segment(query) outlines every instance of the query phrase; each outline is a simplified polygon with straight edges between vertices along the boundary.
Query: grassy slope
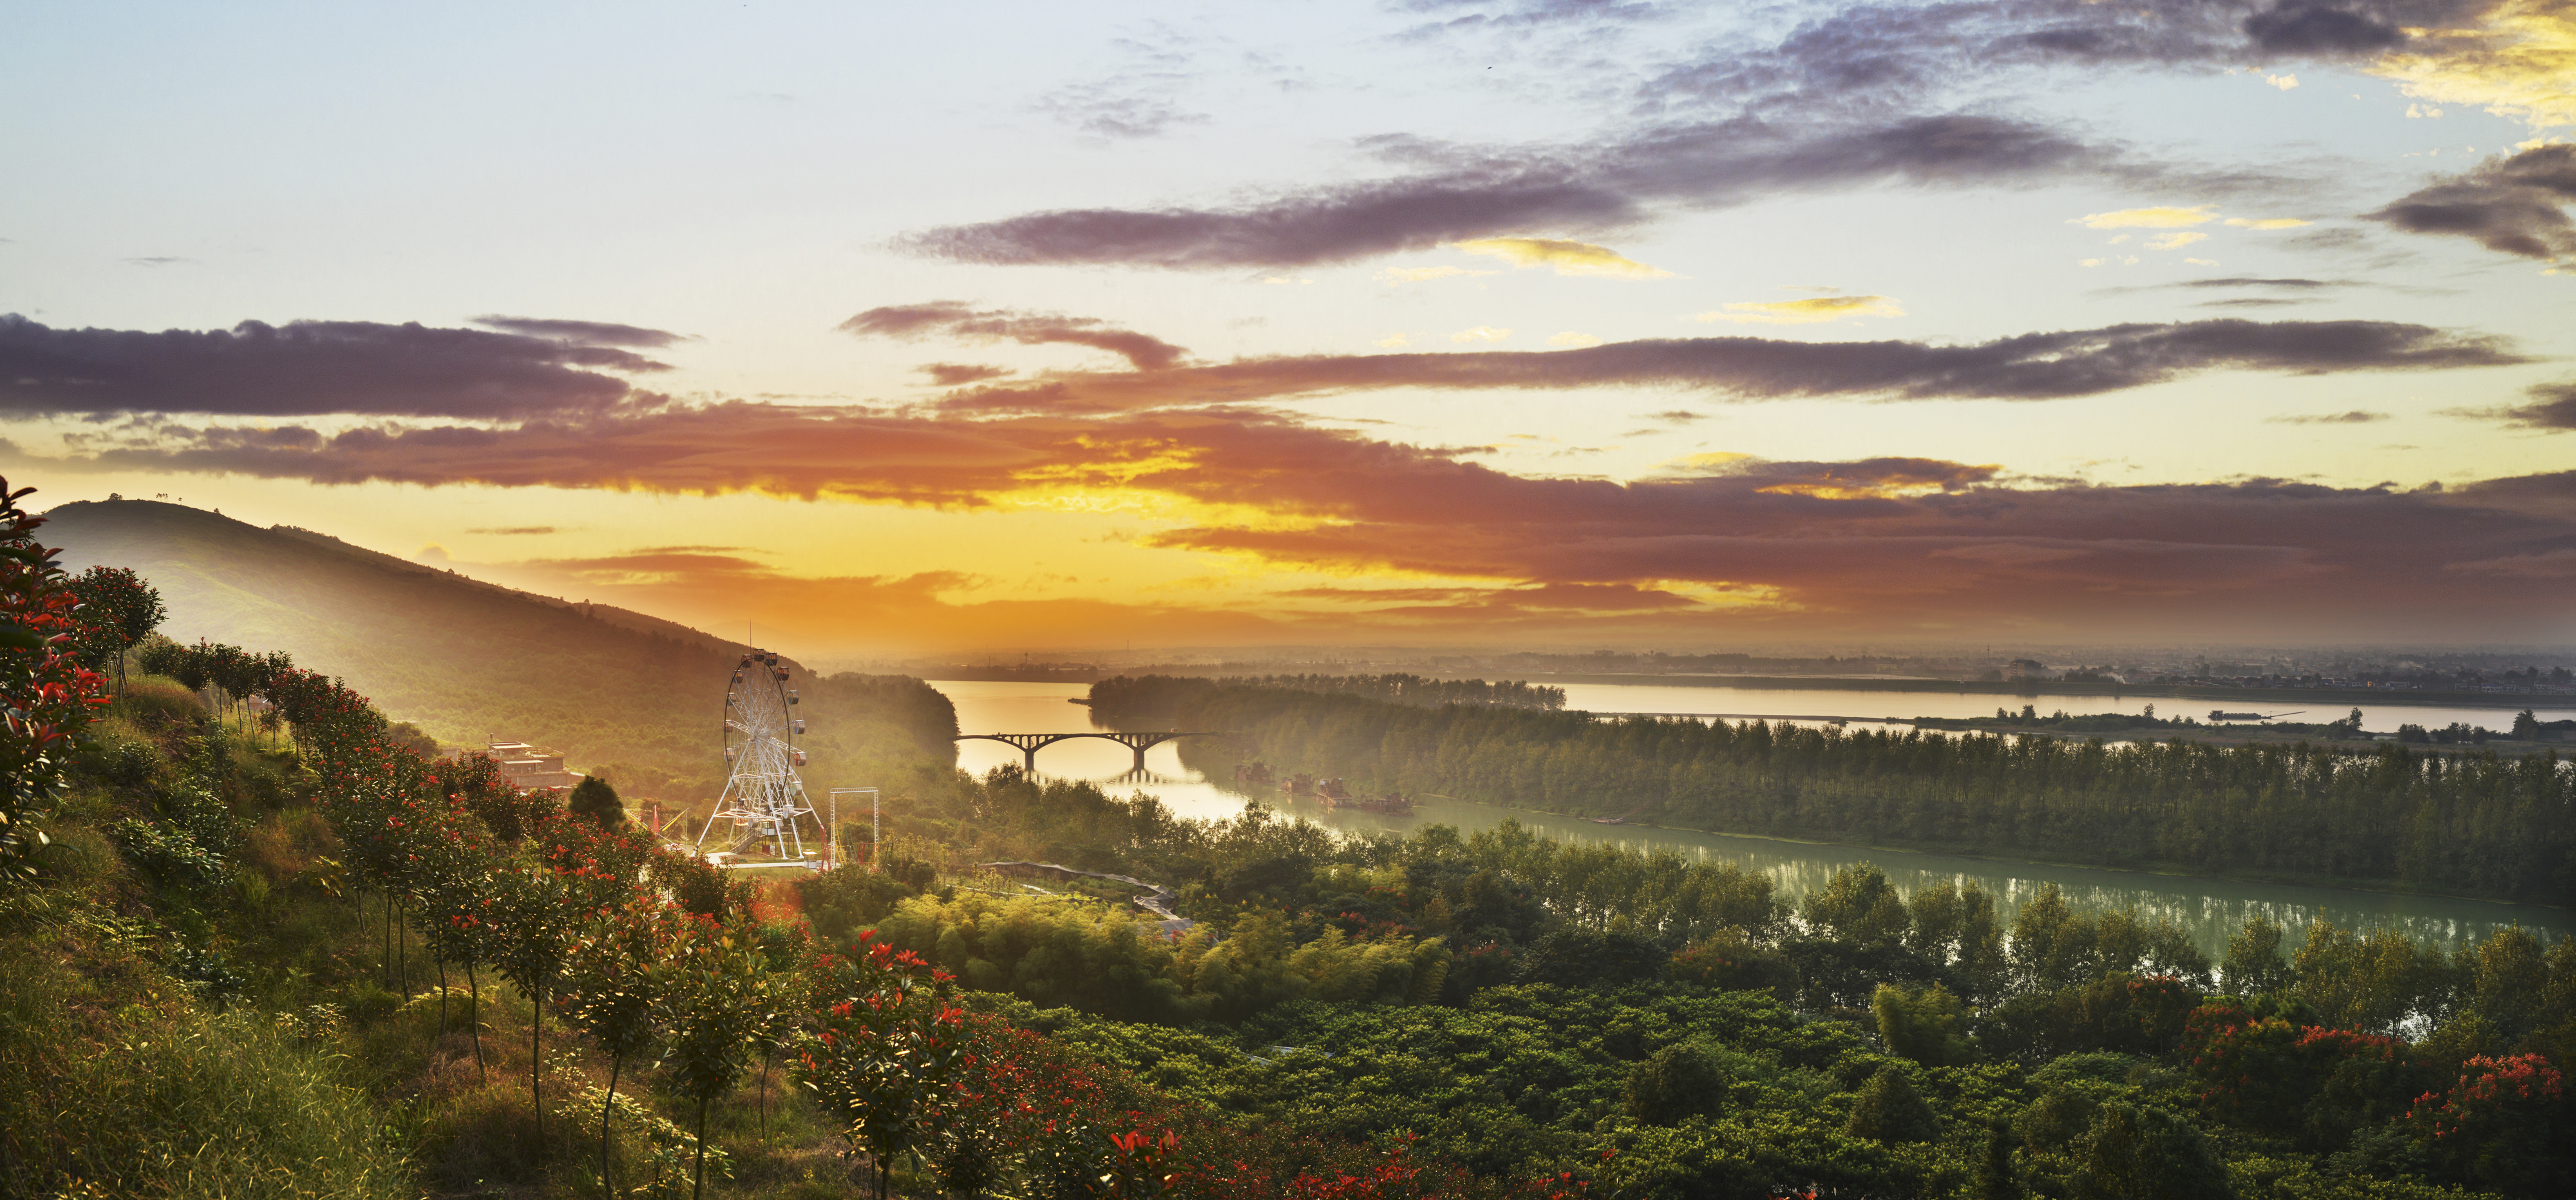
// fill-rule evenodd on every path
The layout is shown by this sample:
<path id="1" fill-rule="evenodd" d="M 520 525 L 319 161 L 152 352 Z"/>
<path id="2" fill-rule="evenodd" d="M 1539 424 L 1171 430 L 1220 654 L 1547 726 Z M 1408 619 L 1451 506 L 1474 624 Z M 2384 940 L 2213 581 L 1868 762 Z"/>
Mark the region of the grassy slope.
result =
<path id="1" fill-rule="evenodd" d="M 576 767 L 617 763 L 619 785 L 691 801 L 721 775 L 719 724 L 725 686 L 742 647 L 644 614 L 516 592 L 362 549 L 305 530 L 265 529 L 185 506 L 145 501 L 68 503 L 51 511 L 44 535 L 74 571 L 99 562 L 134 568 L 160 590 L 171 614 L 162 631 L 183 642 L 205 638 L 259 651 L 284 650 L 304 666 L 342 677 L 395 719 L 412 721 L 446 742 L 478 743 L 488 735 L 533 741 L 563 751 Z M 927 689 L 843 676 L 819 682 L 800 670 L 796 677 L 811 726 L 812 784 L 878 783 L 922 760 L 940 758 L 954 715 Z"/>

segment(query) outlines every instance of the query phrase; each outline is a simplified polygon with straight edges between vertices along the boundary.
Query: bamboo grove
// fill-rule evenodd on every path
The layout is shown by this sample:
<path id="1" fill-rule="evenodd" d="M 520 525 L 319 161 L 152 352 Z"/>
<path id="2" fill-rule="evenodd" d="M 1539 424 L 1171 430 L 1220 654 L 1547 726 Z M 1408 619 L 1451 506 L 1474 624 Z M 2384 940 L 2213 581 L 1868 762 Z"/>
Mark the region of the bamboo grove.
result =
<path id="1" fill-rule="evenodd" d="M 1718 831 L 1989 852 L 2120 865 L 2150 864 L 2552 903 L 2576 902 L 2576 773 L 2552 752 L 2526 757 L 2425 752 L 2387 743 L 2367 749 L 2305 744 L 2226 747 L 2187 741 L 2125 743 L 1865 730 L 1642 717 L 1599 721 L 1588 715 L 1458 706 L 1427 708 L 1281 688 L 1225 687 L 1195 694 L 1177 713 L 1184 727 L 1237 731 L 1238 753 L 1292 769 L 1347 777 L 1355 787 L 1441 794 L 1471 801 L 1589 815 L 1635 815 L 1650 822 Z M 1192 757 L 1230 753 L 1190 743 Z"/>

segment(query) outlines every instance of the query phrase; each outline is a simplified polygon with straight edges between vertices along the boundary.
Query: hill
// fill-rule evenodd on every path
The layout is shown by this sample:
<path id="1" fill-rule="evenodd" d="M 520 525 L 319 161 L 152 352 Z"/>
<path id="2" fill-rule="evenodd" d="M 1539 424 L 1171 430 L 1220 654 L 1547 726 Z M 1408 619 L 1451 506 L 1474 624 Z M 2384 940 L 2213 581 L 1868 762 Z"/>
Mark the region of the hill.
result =
<path id="1" fill-rule="evenodd" d="M 289 527 L 263 528 L 183 505 L 137 500 L 69 503 L 49 511 L 42 535 L 72 571 L 100 563 L 133 568 L 160 590 L 170 613 L 162 632 L 185 643 L 203 639 L 292 655 L 299 664 L 341 677 L 396 720 L 412 721 L 444 742 L 479 745 L 489 736 L 522 739 L 559 749 L 577 769 L 603 769 L 622 790 L 684 802 L 706 799 L 722 779 L 719 732 L 725 686 L 743 645 L 644 614 L 517 591 L 346 544 L 325 534 Z M 907 677 L 842 674 L 819 680 L 799 666 L 794 676 L 809 724 L 809 783 L 819 786 L 887 783 L 923 764 L 952 761 L 953 710 L 938 693 Z"/>

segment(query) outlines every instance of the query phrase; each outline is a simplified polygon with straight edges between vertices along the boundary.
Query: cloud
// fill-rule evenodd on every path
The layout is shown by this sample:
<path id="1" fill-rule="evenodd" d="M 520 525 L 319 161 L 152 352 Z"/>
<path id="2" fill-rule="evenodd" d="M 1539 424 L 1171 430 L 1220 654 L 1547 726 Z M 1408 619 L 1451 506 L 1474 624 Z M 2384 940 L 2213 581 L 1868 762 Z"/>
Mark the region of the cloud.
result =
<path id="1" fill-rule="evenodd" d="M 1785 324 L 1821 323 L 1848 317 L 1886 316 L 1895 317 L 1907 315 L 1896 302 L 1887 297 L 1871 295 L 1815 297 L 1790 301 L 1729 303 L 1723 309 L 1698 314 L 1694 319 L 1704 323 L 1722 322 Z"/>
<path id="2" fill-rule="evenodd" d="M 1119 93 L 1095 86 L 1079 85 L 1058 90 L 1041 99 L 1038 107 L 1086 133 L 1105 138 L 1131 140 L 1158 137 L 1178 125 L 1203 124 L 1212 119 L 1206 114 L 1182 108 L 1172 96 Z"/>
<path id="3" fill-rule="evenodd" d="M 348 482 L 623 488 L 680 495 L 737 492 L 976 510 L 1150 511 L 1158 520 L 1138 545 L 1439 589 L 1558 589 L 1548 597 L 1493 597 L 1497 605 L 1738 618 L 1778 630 L 1886 629 L 1926 622 L 2038 623 L 2129 636 L 2392 636 L 2436 619 L 2484 638 L 2548 628 L 2565 618 L 2564 584 L 2542 574 L 2576 535 L 2576 474 L 2488 480 L 2441 490 L 2335 488 L 2274 480 L 2132 487 L 2010 482 L 2002 467 L 1922 458 L 1784 462 L 1707 454 L 1636 481 L 1523 477 L 1462 460 L 1456 451 L 1391 443 L 1274 413 L 1217 407 L 1087 416 L 956 417 L 741 403 L 574 415 L 501 430 L 459 426 L 371 427 L 333 435 L 163 429 L 154 443 L 37 460 L 10 449 L 12 474 L 34 461 L 53 471 L 187 471 Z M 776 574 L 728 547 L 656 547 L 548 568 L 667 592 L 664 611 L 742 601 L 747 586 Z M 776 583 L 822 613 L 838 597 L 846 619 L 881 612 L 919 621 L 955 577 Z M 1486 637 L 1514 625 L 1457 619 Z M 912 598 L 890 611 L 883 590 L 902 586 Z M 2455 563 L 2484 581 L 2464 593 Z M 1441 622 L 1427 610 L 1400 620 Z"/>
<path id="4" fill-rule="evenodd" d="M 2576 578 L 2576 548 L 2562 548 L 2539 553 L 2531 553 L 2447 564 L 2443 567 L 2444 571 L 2522 579 L 2547 580 Z"/>
<path id="5" fill-rule="evenodd" d="M 2458 408 L 2443 410 L 2443 415 L 2485 420 L 2500 420 L 2513 427 L 2554 432 L 2576 429 L 2576 379 L 2536 385 L 2526 390 L 2533 403 L 2517 406 L 2478 409 Z"/>
<path id="6" fill-rule="evenodd" d="M 1454 343 L 1499 343 L 1508 339 L 1512 333 L 1511 329 L 1479 326 L 1451 333 L 1450 340 Z"/>
<path id="7" fill-rule="evenodd" d="M 2507 158 L 2489 160 L 2468 172 L 2443 178 L 2365 217 L 2411 232 L 2468 237 L 2492 251 L 2547 261 L 2576 258 L 2576 227 L 2563 209 L 2576 201 L 2576 144 L 2538 146 Z"/>
<path id="8" fill-rule="evenodd" d="M 1021 344 L 1074 344 L 1102 350 L 1125 357 L 1138 370 L 1168 369 L 1187 355 L 1182 348 L 1147 335 L 1111 326 L 1097 318 L 1025 313 L 1008 310 L 977 311 L 961 301 L 937 301 L 922 304 L 880 307 L 857 314 L 840 324 L 839 330 L 855 335 L 912 338 L 935 336 L 1016 341 Z"/>
<path id="9" fill-rule="evenodd" d="M 2397 81 L 2402 92 L 2424 100 L 2475 106 L 2523 124 L 2535 132 L 2576 125 L 2576 90 L 2566 86 L 2571 73 L 2576 73 L 2576 15 L 2560 0 L 2505 0 L 2462 6 L 2455 14 L 2472 19 L 2443 21 L 2398 52 L 2384 55 L 2370 65 L 2371 72 Z"/>
<path id="10" fill-rule="evenodd" d="M 2279 55 L 2334 56 L 2359 55 L 2390 49 L 2407 40 L 2401 31 L 2366 14 L 2315 3 L 2285 2 L 2246 18 L 2243 27 L 2249 38 L 2265 53 Z"/>
<path id="11" fill-rule="evenodd" d="M 1706 419 L 1708 415 L 1685 409 L 1674 409 L 1650 414 L 1643 414 L 1641 419 L 1653 420 L 1674 424 L 1686 424 Z"/>
<path id="12" fill-rule="evenodd" d="M 1850 4 L 1797 22 L 1769 46 L 1726 39 L 1638 81 L 1603 129 L 1564 142 L 1453 146 L 1393 134 L 1360 140 L 1356 151 L 1409 168 L 1407 175 L 1320 186 L 1278 185 L 1241 202 L 1138 208 L 1073 206 L 915 231 L 896 244 L 917 253 L 971 262 L 1205 269 L 1338 262 L 1456 242 L 1533 234 L 1570 240 L 1638 227 L 1673 211 L 1727 207 L 1787 194 L 1877 185 L 2006 186 L 2075 177 L 2249 192 L 2284 182 L 2257 170 L 2195 170 L 2137 160 L 2053 126 L 1943 108 L 2007 72 L 2269 66 L 2288 60 L 2357 61 L 2428 97 L 2443 95 L 2545 120 L 2576 111 L 2566 87 L 2566 17 L 2556 0 L 2359 0 L 2346 4 L 2288 2 L 2251 12 L 2241 0 L 2156 0 L 2141 7 L 2074 0 L 1966 0 L 1935 5 Z M 1558 11 L 1648 11 L 1646 4 L 1537 4 L 1516 17 L 1483 12 L 1425 27 L 1424 36 Z M 2295 87 L 2295 74 L 2266 74 L 2275 87 Z"/>
<path id="13" fill-rule="evenodd" d="M 558 527 L 550 525 L 538 526 L 494 527 L 469 528 L 466 532 L 470 534 L 502 536 L 550 535 L 556 532 Z"/>
<path id="14" fill-rule="evenodd" d="M 2267 75 L 2262 76 L 2263 82 L 2282 91 L 2293 90 L 2300 86 L 2300 82 L 2295 74 L 2279 75 Z"/>
<path id="15" fill-rule="evenodd" d="M 2360 410 L 2352 410 L 2341 413 L 2327 414 L 2303 414 L 2281 415 L 2267 418 L 2268 423 L 2295 424 L 2352 424 L 2378 422 L 2391 419 L 2390 414 Z"/>
<path id="16" fill-rule="evenodd" d="M 487 315 L 471 318 L 469 323 L 510 333 L 589 346 L 617 346 L 652 349 L 695 339 L 677 333 L 629 325 L 590 321 Z"/>
<path id="17" fill-rule="evenodd" d="M 2183 231 L 2159 235 L 2149 239 L 2146 244 L 2152 248 L 2162 250 L 2176 249 L 2207 239 L 2207 234 L 2196 232 Z"/>
<path id="18" fill-rule="evenodd" d="M 1015 373 L 1012 369 L 988 364 L 964 364 L 941 362 L 933 362 L 914 368 L 928 377 L 934 386 L 952 387 L 1004 378 Z"/>
<path id="19" fill-rule="evenodd" d="M 1979 114 L 1913 115 L 1879 124 L 1716 122 L 1660 126 L 1596 148 L 1515 148 L 1471 154 L 1450 153 L 1426 174 L 1307 189 L 1236 208 L 1064 209 L 922 231 L 897 240 L 911 252 L 969 262 L 1008 265 L 1110 264 L 1171 269 L 1234 268 L 1336 262 L 1451 243 L 1525 236 L 1532 229 L 1566 233 L 1615 229 L 1646 221 L 1654 204 L 1724 208 L 1785 192 L 1892 182 L 1952 186 L 2039 179 L 2102 165 L 2103 155 L 2042 126 Z"/>
<path id="20" fill-rule="evenodd" d="M 1559 275 L 1641 279 L 1673 278 L 1673 273 L 1633 261 L 1605 247 L 1576 241 L 1529 237 L 1508 237 L 1470 240 L 1457 243 L 1457 248 L 1473 253 L 1498 257 L 1518 267 L 1550 266 Z"/>
<path id="21" fill-rule="evenodd" d="M 2360 280 L 2323 280 L 2300 277 L 2238 277 L 2208 278 L 2178 282 L 2160 286 L 2190 288 L 2230 288 L 2253 287 L 2305 290 L 2361 286 Z"/>
<path id="22" fill-rule="evenodd" d="M 2164 228 L 2200 225 L 2215 219 L 2214 204 L 2188 208 L 2168 207 L 2137 208 L 2090 214 L 2072 221 L 2093 229 L 2132 228 Z"/>
<path id="23" fill-rule="evenodd" d="M 2302 227 L 2311 224 L 2307 220 L 2295 218 L 2266 218 L 2260 219 L 2238 218 L 2227 218 L 2223 223 L 2228 226 L 2262 230 L 2273 230 Z"/>
<path id="24" fill-rule="evenodd" d="M 1383 348 L 1401 348 L 1411 344 L 1408 335 L 1401 333 L 1395 333 L 1383 338 L 1374 340 L 1373 344 Z"/>
<path id="25" fill-rule="evenodd" d="M 1264 403 L 1302 396 L 1407 388 L 1474 390 L 1653 386 L 1694 390 L 1746 400 L 1839 396 L 1881 399 L 2061 399 L 2151 385 L 2218 368 L 2311 374 L 2505 365 L 2528 361 L 2501 339 L 2377 321 L 2271 322 L 2213 319 L 2016 335 L 1966 346 L 1894 341 L 1820 343 L 1735 336 L 1624 341 L 1583 349 L 1303 356 L 1254 359 L 1145 372 L 1055 372 L 1030 381 L 962 390 L 942 402 L 953 413 L 1083 413 L 1219 403 Z M 1507 332 L 1468 330 L 1459 335 L 1473 340 Z"/>
<path id="26" fill-rule="evenodd" d="M 506 419 L 545 413 L 601 409 L 629 398 L 630 385 L 599 370 L 647 374 L 668 369 L 666 365 L 617 348 L 575 345 L 517 334 L 345 321 L 297 321 L 279 327 L 248 320 L 227 331 L 55 329 L 15 314 L 0 315 L 0 413 L 15 415 L 140 412 L 283 416 L 334 414 Z"/>
<path id="27" fill-rule="evenodd" d="M 1579 348 L 1587 348 L 1601 345 L 1603 340 L 1591 334 L 1574 331 L 1564 331 L 1550 336 L 1547 340 L 1547 344 L 1555 346 Z"/>
<path id="28" fill-rule="evenodd" d="M 125 258 L 119 261 L 132 265 L 154 267 L 195 262 L 195 259 L 177 256 L 142 256 Z"/>

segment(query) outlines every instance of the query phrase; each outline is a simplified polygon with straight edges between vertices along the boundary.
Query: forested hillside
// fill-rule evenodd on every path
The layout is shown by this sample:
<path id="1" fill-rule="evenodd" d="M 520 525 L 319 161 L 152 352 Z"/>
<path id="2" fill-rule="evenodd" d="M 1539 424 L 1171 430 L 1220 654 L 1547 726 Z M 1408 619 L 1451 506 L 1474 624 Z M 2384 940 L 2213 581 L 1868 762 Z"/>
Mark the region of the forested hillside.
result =
<path id="1" fill-rule="evenodd" d="M 446 742 L 479 744 L 488 736 L 528 740 L 562 751 L 576 768 L 608 767 L 622 789 L 686 801 L 721 780 L 720 721 L 725 686 L 742 646 L 642 614 L 517 592 L 363 549 L 303 529 L 264 529 L 182 505 L 126 500 L 66 504 L 49 512 L 46 532 L 74 571 L 99 562 L 131 567 L 159 590 L 170 612 L 161 632 L 184 643 L 201 639 L 285 652 L 303 665 L 340 677 L 395 719 L 412 722 Z M 946 760 L 954 717 L 945 699 L 914 680 L 846 674 L 820 681 L 798 668 L 813 779 L 866 784 L 923 759 Z"/>
<path id="2" fill-rule="evenodd" d="M 1221 771 L 1229 755 L 1264 758 L 1276 768 L 1342 776 L 1358 788 L 1438 793 L 1459 799 L 1580 814 L 1632 815 L 1652 823 L 1720 831 L 1978 851 L 2117 865 L 2170 864 L 2194 870 L 2392 885 L 2428 891 L 2562 904 L 2576 897 L 2576 833 L 2570 827 L 2576 781 L 2557 756 L 2439 755 L 2387 744 L 2364 750 L 2307 744 L 2225 747 L 2183 741 L 2127 745 L 1970 735 L 1804 729 L 1792 725 L 1639 718 L 1602 722 L 1587 715 L 1458 706 L 1427 708 L 1283 688 L 1231 687 L 1205 691 L 1177 713 L 1184 727 L 1238 731 L 1233 747 L 1212 738 L 1183 746 L 1192 765 Z"/>

